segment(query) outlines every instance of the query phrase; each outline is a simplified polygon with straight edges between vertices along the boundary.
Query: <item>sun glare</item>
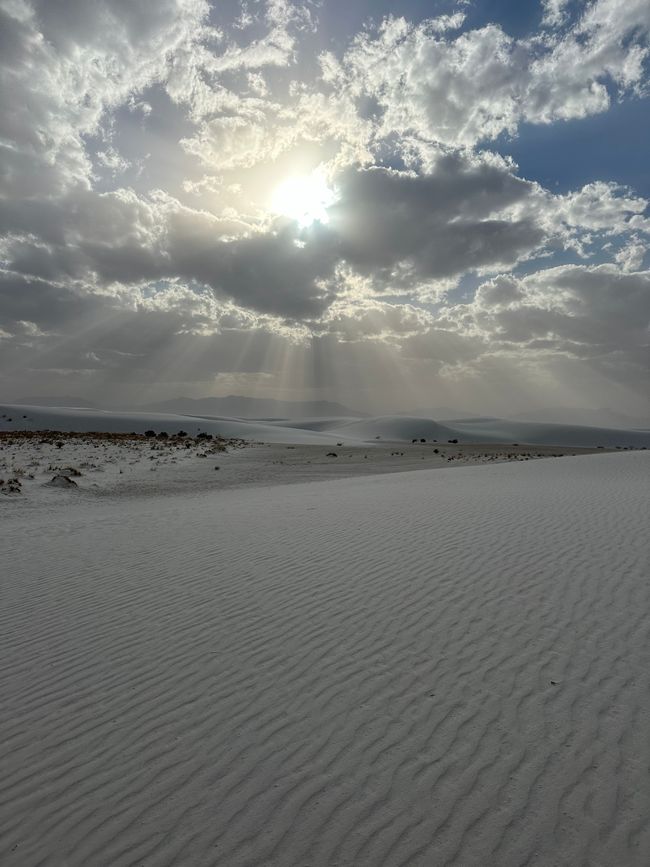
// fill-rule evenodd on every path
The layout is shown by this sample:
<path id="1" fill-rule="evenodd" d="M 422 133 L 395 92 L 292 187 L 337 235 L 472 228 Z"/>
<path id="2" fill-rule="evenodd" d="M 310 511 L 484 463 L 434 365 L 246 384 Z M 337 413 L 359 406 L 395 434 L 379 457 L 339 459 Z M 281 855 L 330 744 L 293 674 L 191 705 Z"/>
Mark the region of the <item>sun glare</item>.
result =
<path id="1" fill-rule="evenodd" d="M 327 209 L 335 202 L 335 194 L 328 186 L 325 178 L 322 172 L 316 171 L 309 175 L 290 177 L 283 181 L 274 191 L 271 201 L 271 207 L 274 212 L 295 221 L 303 228 L 316 222 L 327 223 L 328 217 Z"/>

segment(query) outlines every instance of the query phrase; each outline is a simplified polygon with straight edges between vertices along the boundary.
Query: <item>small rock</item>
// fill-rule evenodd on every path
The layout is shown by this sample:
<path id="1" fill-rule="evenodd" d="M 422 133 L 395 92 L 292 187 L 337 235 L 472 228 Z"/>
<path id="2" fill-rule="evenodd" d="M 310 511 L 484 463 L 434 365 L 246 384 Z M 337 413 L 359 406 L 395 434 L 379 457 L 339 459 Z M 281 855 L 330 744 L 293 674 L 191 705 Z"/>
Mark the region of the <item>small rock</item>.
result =
<path id="1" fill-rule="evenodd" d="M 68 477 L 64 475 L 55 475 L 50 482 L 46 483 L 49 486 L 63 488 L 67 488 L 78 487 L 77 483 Z"/>

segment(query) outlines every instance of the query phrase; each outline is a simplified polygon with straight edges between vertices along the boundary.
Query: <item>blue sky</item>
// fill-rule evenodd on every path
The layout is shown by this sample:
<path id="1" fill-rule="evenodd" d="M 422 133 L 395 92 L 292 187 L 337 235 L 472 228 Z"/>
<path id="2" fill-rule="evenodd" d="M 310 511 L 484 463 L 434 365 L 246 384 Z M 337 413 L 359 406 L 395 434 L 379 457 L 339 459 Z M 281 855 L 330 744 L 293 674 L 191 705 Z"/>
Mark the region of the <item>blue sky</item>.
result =
<path id="1" fill-rule="evenodd" d="M 597 180 L 608 179 L 630 187 L 644 197 L 650 197 L 650 161 L 649 157 L 650 127 L 650 99 L 641 97 L 614 103 L 606 113 L 578 120 L 571 120 L 549 126 L 525 124 L 520 128 L 517 137 L 499 142 L 499 150 L 513 157 L 523 174 L 545 185 L 566 192 L 575 187 Z"/>
<path id="2" fill-rule="evenodd" d="M 117 0 L 0 0 L 0 96 L 0 196 L 0 389 L 5 397 L 36 393 L 104 393 L 113 403 L 236 392 L 288 399 L 335 399 L 371 412 L 445 403 L 492 414 L 525 411 L 540 405 L 610 406 L 635 415 L 646 402 L 650 248 L 650 74 L 650 8 L 646 0 L 442 0 L 428 3 L 325 0 L 143 0 L 126 6 Z"/>

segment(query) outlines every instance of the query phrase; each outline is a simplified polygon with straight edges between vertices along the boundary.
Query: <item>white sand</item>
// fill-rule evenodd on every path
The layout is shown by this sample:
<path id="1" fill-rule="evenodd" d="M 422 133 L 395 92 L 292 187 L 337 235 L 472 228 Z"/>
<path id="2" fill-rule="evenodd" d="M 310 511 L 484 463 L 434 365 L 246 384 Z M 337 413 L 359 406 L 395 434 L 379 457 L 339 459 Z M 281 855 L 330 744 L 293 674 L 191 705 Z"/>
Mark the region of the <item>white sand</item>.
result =
<path id="1" fill-rule="evenodd" d="M 621 430 L 595 427 L 521 422 L 499 419 L 478 419 L 439 423 L 432 419 L 403 416 L 386 416 L 362 419 L 330 418 L 269 420 L 263 421 L 150 413 L 112 412 L 93 409 L 52 407 L 0 404 L 0 431 L 37 430 L 129 432 L 143 433 L 146 429 L 164 430 L 171 434 L 183 430 L 193 436 L 202 431 L 223 436 L 267 443 L 332 444 L 342 440 L 349 445 L 386 441 L 408 443 L 414 438 L 445 443 L 452 438 L 464 443 L 519 443 L 594 448 L 599 446 L 607 448 L 650 448 L 650 430 Z"/>
<path id="2" fill-rule="evenodd" d="M 460 865 L 466 867 L 587 864 L 596 867 L 647 865 L 650 846 L 649 810 L 650 642 L 646 491 L 649 460 L 643 452 L 484 466 L 165 497 L 76 499 L 65 491 L 29 510 L 27 498 L 0 498 L 2 589 L 0 609 L 1 690 L 0 861 L 3 865 L 112 865 L 313 865 Z"/>
<path id="3" fill-rule="evenodd" d="M 139 436 L 69 434 L 58 432 L 29 434 L 0 432 L 0 496 L 27 500 L 30 507 L 39 508 L 45 503 L 57 508 L 68 502 L 61 494 L 61 488 L 69 488 L 70 502 L 112 495 L 167 495 L 184 491 L 218 491 L 234 487 L 282 484 L 420 469 L 436 469 L 517 460 L 522 461 L 589 453 L 597 450 L 565 449 L 561 447 L 445 444 L 391 444 L 377 443 L 347 446 L 327 444 L 289 444 L 204 440 L 189 437 L 164 440 Z"/>

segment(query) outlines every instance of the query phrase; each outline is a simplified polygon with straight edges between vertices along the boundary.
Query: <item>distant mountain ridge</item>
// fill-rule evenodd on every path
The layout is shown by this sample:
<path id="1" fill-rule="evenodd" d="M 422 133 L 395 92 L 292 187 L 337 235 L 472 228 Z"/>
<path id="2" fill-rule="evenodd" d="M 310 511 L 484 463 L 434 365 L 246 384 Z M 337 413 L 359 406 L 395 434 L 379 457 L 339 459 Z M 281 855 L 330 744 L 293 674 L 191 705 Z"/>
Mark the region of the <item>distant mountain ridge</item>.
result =
<path id="1" fill-rule="evenodd" d="M 16 398 L 12 399 L 11 404 L 18 405 L 53 407 L 82 408 L 93 409 L 99 408 L 97 404 L 83 398 L 76 396 L 55 396 L 53 397 L 38 397 Z"/>
<path id="2" fill-rule="evenodd" d="M 182 397 L 149 404 L 140 408 L 144 411 L 153 412 L 169 412 L 187 415 L 210 416 L 220 416 L 255 419 L 276 418 L 306 418 L 324 416 L 366 417 L 366 414 L 354 411 L 335 402 L 327 401 L 281 401 L 265 398 L 254 398 L 234 395 L 224 397 L 188 398 Z"/>

